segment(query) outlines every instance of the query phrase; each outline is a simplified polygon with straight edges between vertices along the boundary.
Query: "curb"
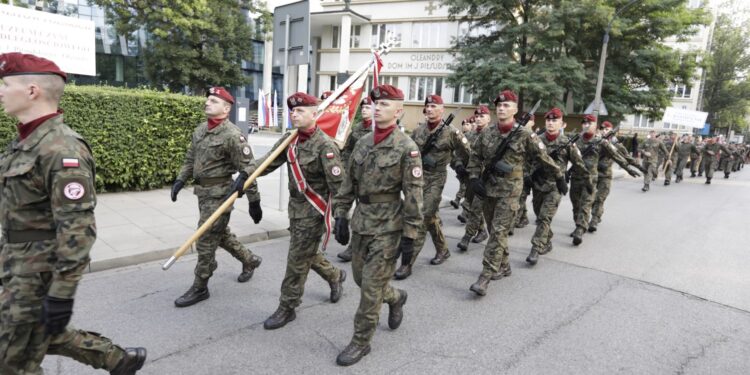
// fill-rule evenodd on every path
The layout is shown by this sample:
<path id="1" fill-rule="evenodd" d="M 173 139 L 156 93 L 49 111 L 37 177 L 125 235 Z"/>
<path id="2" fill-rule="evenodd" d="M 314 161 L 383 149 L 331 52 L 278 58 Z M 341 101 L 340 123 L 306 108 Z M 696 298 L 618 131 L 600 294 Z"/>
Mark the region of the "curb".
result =
<path id="1" fill-rule="evenodd" d="M 160 260 L 167 260 L 178 248 L 166 248 L 157 250 L 115 258 L 99 260 L 90 262 L 86 273 L 91 273 L 96 272 L 129 266 Z M 288 229 L 281 229 L 279 230 L 272 230 L 238 237 L 239 241 L 245 244 L 258 242 L 285 237 L 290 235 Z M 192 247 L 186 254 L 196 253 Z"/>

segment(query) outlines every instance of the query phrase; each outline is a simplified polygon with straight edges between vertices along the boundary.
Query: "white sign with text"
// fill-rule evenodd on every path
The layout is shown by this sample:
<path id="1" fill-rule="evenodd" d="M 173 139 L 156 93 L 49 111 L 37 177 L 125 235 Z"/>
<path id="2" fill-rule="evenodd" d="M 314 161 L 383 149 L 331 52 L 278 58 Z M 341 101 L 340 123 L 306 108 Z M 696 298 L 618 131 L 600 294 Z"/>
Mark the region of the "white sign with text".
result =
<path id="1" fill-rule="evenodd" d="M 85 20 L 18 7 L 0 4 L 0 53 L 19 52 L 32 54 L 52 60 L 64 71 L 68 73 L 92 76 L 96 76 L 95 31 L 95 23 L 90 20 Z"/>
<path id="2" fill-rule="evenodd" d="M 450 74 L 452 71 L 452 65 L 454 62 L 454 58 L 450 53 L 444 52 L 410 52 L 394 50 L 383 57 L 383 67 L 381 73 L 385 75 L 404 74 L 416 75 L 423 74 Z M 338 71 L 338 53 L 326 52 L 322 52 L 321 55 L 320 71 Z M 372 58 L 372 54 L 351 53 L 348 68 L 357 67 L 362 65 Z"/>
<path id="3" fill-rule="evenodd" d="M 703 112 L 671 107 L 665 109 L 662 122 L 665 123 L 681 125 L 693 128 L 703 128 L 708 114 L 707 112 Z"/>

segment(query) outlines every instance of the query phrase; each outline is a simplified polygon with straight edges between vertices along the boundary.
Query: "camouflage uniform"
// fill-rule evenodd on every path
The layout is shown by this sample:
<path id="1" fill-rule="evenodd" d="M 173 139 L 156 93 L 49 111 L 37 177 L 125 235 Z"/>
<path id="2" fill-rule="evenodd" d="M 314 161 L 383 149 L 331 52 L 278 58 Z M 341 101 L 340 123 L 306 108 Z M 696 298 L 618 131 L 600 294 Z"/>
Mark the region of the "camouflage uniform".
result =
<path id="1" fill-rule="evenodd" d="M 556 186 L 556 176 L 546 173 L 543 169 L 537 170 L 537 165 L 533 162 L 530 171 L 532 181 L 533 197 L 532 202 L 534 211 L 537 215 L 538 223 L 534 234 L 531 240 L 532 251 L 543 254 L 549 252 L 553 235 L 550 225 L 561 201 L 561 196 Z M 566 170 L 569 161 L 580 168 L 583 174 L 588 172 L 583 163 L 580 151 L 573 145 L 565 146 L 569 141 L 567 136 L 561 134 L 550 142 L 546 135 L 539 137 L 544 144 L 549 155 L 556 154 L 553 159 L 557 164 L 560 170 Z"/>
<path id="2" fill-rule="evenodd" d="M 726 148 L 726 152 L 722 149 L 719 165 L 720 170 L 724 171 L 725 178 L 728 178 L 732 170 L 733 164 L 734 162 L 735 146 L 731 144 L 729 145 L 722 145 Z"/>
<path id="3" fill-rule="evenodd" d="M 549 169 L 549 174 L 560 178 L 562 174 L 556 163 L 545 152 L 546 147 L 535 134 L 526 129 L 513 130 L 503 135 L 497 125 L 489 125 L 482 131 L 472 147 L 468 170 L 471 179 L 480 178 L 484 169 L 488 169 L 486 174 L 495 178 L 496 183 L 490 179 L 484 183 L 487 193 L 483 209 L 490 236 L 486 246 L 483 258 L 483 268 L 480 278 L 491 278 L 499 273 L 501 267 L 510 271 L 508 244 L 508 234 L 515 223 L 516 215 L 519 209 L 519 199 L 523 185 L 523 166 L 526 159 L 531 158 L 536 159 Z M 512 167 L 512 172 L 502 177 L 494 170 L 494 166 L 488 165 L 494 157 L 499 144 L 514 131 L 516 132 L 510 143 L 508 152 L 503 155 L 502 161 Z"/>
<path id="4" fill-rule="evenodd" d="M 678 154 L 678 149 L 679 145 L 677 140 L 668 139 L 665 141 L 666 157 L 667 159 L 668 157 L 670 162 L 667 166 L 666 164 L 664 173 L 665 177 L 665 184 L 668 185 L 671 180 L 672 175 L 675 171 L 675 168 L 677 164 Z"/>
<path id="5" fill-rule="evenodd" d="M 689 158 L 698 153 L 697 149 L 694 144 L 687 142 L 681 142 L 677 147 L 676 151 L 677 155 L 676 169 L 675 171 L 677 182 L 683 179 L 683 173 L 686 166 Z"/>
<path id="6" fill-rule="evenodd" d="M 623 168 L 628 169 L 629 164 L 638 168 L 637 161 L 630 156 L 626 148 L 613 136 L 609 142 L 601 146 L 602 151 L 599 152 L 599 160 L 597 164 L 596 191 L 591 210 L 591 218 L 587 229 L 590 231 L 595 231 L 597 226 L 601 221 L 604 211 L 604 203 L 608 196 L 611 190 L 613 175 L 612 165 L 614 161 Z"/>
<path id="7" fill-rule="evenodd" d="M 300 304 L 307 276 L 311 268 L 329 283 L 336 283 L 342 277 L 342 270 L 335 267 L 327 260 L 319 247 L 325 230 L 324 218 L 297 188 L 294 178 L 289 177 L 288 189 L 290 194 L 288 206 L 291 236 L 286 271 L 281 287 L 280 309 L 293 310 Z M 307 185 L 318 194 L 325 198 L 336 194 L 346 174 L 341 163 L 338 147 L 319 127 L 305 142 L 298 142 L 296 155 Z M 267 175 L 286 163 L 289 176 L 293 175 L 286 152 L 282 152 L 260 175 Z M 265 156 L 245 170 L 249 174 L 255 171 L 255 164 L 259 165 L 264 162 Z M 275 149 L 289 137 L 289 132 L 271 148 Z"/>
<path id="8" fill-rule="evenodd" d="M 691 153 L 690 158 L 690 163 L 691 177 L 695 177 L 698 172 L 702 175 L 703 171 L 702 160 L 702 150 L 705 145 L 701 142 L 696 141 L 692 144 L 695 146 L 695 151 Z"/>
<path id="9" fill-rule="evenodd" d="M 513 227 L 518 227 L 519 228 L 523 227 L 529 223 L 528 217 L 527 206 L 527 201 L 528 197 L 531 193 L 533 186 L 528 184 L 524 184 L 521 193 L 519 197 L 519 211 L 516 216 Z M 527 160 L 524 165 L 524 182 L 529 178 L 533 168 L 533 163 L 529 160 Z M 509 234 L 513 234 L 513 229 L 512 227 Z M 535 214 L 539 214 L 538 213 L 535 209 Z"/>
<path id="10" fill-rule="evenodd" d="M 410 265 L 414 264 L 424 244 L 427 230 L 430 234 L 436 250 L 436 255 L 433 260 L 447 257 L 449 252 L 442 229 L 442 223 L 438 213 L 440 203 L 442 199 L 442 192 L 446 183 L 447 173 L 446 167 L 453 157 L 453 152 L 457 152 L 457 160 L 468 159 L 469 151 L 469 142 L 459 130 L 447 124 L 438 137 L 435 146 L 429 151 L 428 155 L 422 155 L 424 172 L 423 202 L 424 226 L 419 232 L 414 244 L 414 253 Z M 437 126 L 434 130 L 430 130 L 427 124 L 423 123 L 419 125 L 412 134 L 411 137 L 420 149 L 423 150 L 428 139 L 432 133 L 437 132 L 441 125 Z M 424 159 L 430 157 L 435 161 L 435 166 L 424 166 Z"/>
<path id="11" fill-rule="evenodd" d="M 42 374 L 41 363 L 46 354 L 63 355 L 94 367 L 112 370 L 125 355 L 123 349 L 97 333 L 78 330 L 69 325 L 62 334 L 51 336 L 45 335 L 45 325 L 40 320 L 43 302 L 46 296 L 74 300 L 77 286 L 90 260 L 89 253 L 96 238 L 94 210 L 96 204 L 95 189 L 95 163 L 88 145 L 79 135 L 63 123 L 63 115 L 59 115 L 44 122 L 23 140 L 15 139 L 0 157 L 0 192 L 0 212 L 3 232 L 0 251 L 2 290 L 0 345 L 3 373 Z"/>
<path id="12" fill-rule="evenodd" d="M 195 180 L 194 193 L 198 199 L 200 218 L 198 224 L 199 228 L 223 203 L 230 189 L 232 182 L 232 174 L 245 168 L 253 159 L 252 152 L 240 130 L 230 121 L 226 119 L 220 124 L 209 131 L 207 122 L 200 124 L 195 130 L 182 167 L 176 180 L 188 182 L 191 178 Z M 196 243 L 198 258 L 194 273 L 195 277 L 194 288 L 205 288 L 209 279 L 218 266 L 215 257 L 216 247 L 221 247 L 242 263 L 244 267 L 259 263 L 259 258 L 243 245 L 229 228 L 230 213 L 226 211 L 214 224 L 211 229 L 201 236 Z M 254 182 L 247 192 L 248 202 L 260 201 L 260 197 L 257 190 L 257 186 Z"/>
<path id="13" fill-rule="evenodd" d="M 664 151 L 666 148 L 663 143 L 654 138 L 647 138 L 643 143 L 641 147 L 642 165 L 644 171 L 644 191 L 647 190 L 649 185 L 652 180 L 656 179 L 658 170 L 658 166 L 657 162 L 659 153 Z"/>
<path id="14" fill-rule="evenodd" d="M 341 158 L 343 166 L 348 166 L 351 154 L 358 140 L 362 138 L 365 135 L 372 132 L 372 124 L 365 129 L 363 122 L 353 128 L 345 143 L 344 147 L 341 151 Z M 350 261 L 352 256 L 352 244 L 350 242 L 345 251 L 338 254 L 339 258 L 345 261 Z M 347 171 L 347 175 L 351 173 L 351 171 Z"/>
<path id="15" fill-rule="evenodd" d="M 346 217 L 355 199 L 359 202 L 355 209 L 351 220 L 353 253 L 352 268 L 354 280 L 361 289 L 360 303 L 355 316 L 352 343 L 361 347 L 369 344 L 376 329 L 382 304 L 396 304 L 401 297 L 400 292 L 388 284 L 395 271 L 400 237 L 416 239 L 422 225 L 422 177 L 421 162 L 417 145 L 403 132 L 395 130 L 375 146 L 372 133 L 365 135 L 355 146 L 348 168 L 352 173 L 342 184 L 338 193 L 334 199 L 335 217 Z M 401 192 L 405 195 L 402 201 Z"/>
<path id="16" fill-rule="evenodd" d="M 464 238 L 468 241 L 475 237 L 478 233 L 486 231 L 483 213 L 483 201 L 481 197 L 472 194 L 472 199 L 470 203 L 468 200 L 462 203 L 462 207 L 464 211 L 467 220 Z M 467 132 L 466 136 L 470 145 L 473 145 L 475 141 L 479 138 L 480 131 Z M 468 165 L 469 158 L 467 158 L 464 165 Z M 465 181 L 464 186 L 467 181 Z"/>

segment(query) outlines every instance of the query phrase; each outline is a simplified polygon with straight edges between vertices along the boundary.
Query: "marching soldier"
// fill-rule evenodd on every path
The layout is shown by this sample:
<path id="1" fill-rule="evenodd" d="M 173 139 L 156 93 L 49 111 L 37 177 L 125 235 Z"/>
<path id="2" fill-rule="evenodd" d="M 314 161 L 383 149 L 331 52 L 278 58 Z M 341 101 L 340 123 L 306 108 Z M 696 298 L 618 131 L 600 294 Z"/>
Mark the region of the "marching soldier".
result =
<path id="1" fill-rule="evenodd" d="M 540 141 L 536 135 L 525 128 L 518 128 L 513 117 L 518 112 L 517 95 L 509 90 L 504 90 L 495 98 L 497 125 L 486 127 L 475 141 L 471 153 L 468 169 L 470 180 L 469 186 L 474 194 L 484 200 L 484 213 L 490 236 L 486 246 L 483 258 L 483 268 L 476 282 L 469 289 L 480 296 L 485 295 L 491 280 L 497 280 L 511 275 L 508 247 L 508 233 L 514 225 L 519 206 L 519 199 L 523 183 L 523 164 L 527 158 L 537 159 L 550 175 L 555 176 L 556 186 L 560 193 L 568 192 L 562 173 L 556 163 L 547 155 L 544 143 Z M 509 146 L 503 154 L 499 154 L 500 147 L 504 142 Z"/>
<path id="2" fill-rule="evenodd" d="M 407 299 L 407 292 L 389 286 L 400 252 L 403 264 L 409 264 L 414 252 L 414 243 L 422 224 L 422 178 L 423 174 L 419 150 L 415 142 L 402 132 L 396 130 L 396 119 L 403 114 L 403 92 L 397 88 L 389 85 L 382 85 L 373 89 L 370 95 L 374 105 L 376 127 L 356 143 L 347 169 L 353 172 L 343 183 L 334 200 L 336 223 L 336 240 L 344 246 L 349 242 L 349 226 L 348 213 L 354 201 L 359 200 L 351 220 L 353 257 L 352 268 L 354 279 L 361 289 L 360 303 L 354 320 L 354 334 L 349 344 L 338 356 L 336 362 L 342 366 L 348 366 L 356 363 L 371 350 L 370 343 L 376 330 L 382 303 L 389 304 L 388 326 L 394 330 L 400 327 L 403 317 L 403 307 Z"/>
<path id="3" fill-rule="evenodd" d="M 372 131 L 372 100 L 369 97 L 363 98 L 360 105 L 362 121 L 361 123 L 353 128 L 347 139 L 344 147 L 341 151 L 341 158 L 343 166 L 348 166 L 349 159 L 356 143 L 361 138 Z M 345 251 L 339 253 L 337 256 L 340 260 L 347 262 L 352 260 L 352 249 L 350 244 Z M 351 171 L 347 171 L 347 174 L 351 174 Z"/>
<path id="4" fill-rule="evenodd" d="M 677 135 L 673 131 L 669 131 L 667 140 L 665 142 L 665 149 L 667 150 L 666 157 L 667 158 L 666 163 L 664 167 L 665 169 L 664 173 L 665 177 L 664 185 L 667 186 L 671 184 L 671 178 L 677 164 L 678 154 L 677 150 L 678 146 Z"/>
<path id="5" fill-rule="evenodd" d="M 606 152 L 599 152 L 599 159 L 596 165 L 596 191 L 591 210 L 591 219 L 588 224 L 588 232 L 595 232 L 604 212 L 604 203 L 610 193 L 613 177 L 612 165 L 615 161 L 628 173 L 635 178 L 641 175 L 630 167 L 631 165 L 640 169 L 636 161 L 632 158 L 624 147 L 618 141 L 616 136 L 612 135 L 608 143 L 604 143 L 601 147 Z M 613 125 L 608 121 L 604 121 L 600 127 L 601 135 L 605 136 L 613 131 Z"/>
<path id="6" fill-rule="evenodd" d="M 464 202 L 463 207 L 467 218 L 467 222 L 464 235 L 457 246 L 460 251 L 467 251 L 469 242 L 480 243 L 486 240 L 489 236 L 485 227 L 485 222 L 483 214 L 483 201 L 481 197 L 473 195 L 472 199 Z M 476 129 L 465 135 L 472 146 L 476 140 L 484 129 L 491 121 L 490 112 L 489 108 L 485 105 L 481 105 L 474 111 L 474 116 L 476 124 Z M 466 166 L 469 160 L 467 158 Z"/>
<path id="7" fill-rule="evenodd" d="M 459 189 L 455 196 L 455 198 L 449 202 L 454 209 L 458 209 L 461 205 L 461 200 L 465 197 L 466 187 L 466 178 L 462 179 L 459 179 Z M 475 127 L 475 120 L 474 116 L 469 117 L 469 118 L 462 120 L 461 126 L 461 130 L 464 136 L 471 141 L 469 137 L 474 131 Z M 455 150 L 454 152 L 453 159 L 450 164 L 450 167 L 455 170 L 456 163 L 458 159 Z"/>
<path id="8" fill-rule="evenodd" d="M 533 184 L 531 181 L 530 177 L 533 161 L 527 159 L 524 165 L 524 182 L 521 194 L 519 197 L 519 202 L 520 208 L 516 216 L 515 222 L 508 235 L 513 236 L 515 228 L 523 228 L 529 224 L 527 208 L 527 201 L 528 197 L 531 193 Z M 531 118 L 526 126 L 527 130 L 536 133 L 534 126 L 535 119 L 534 118 L 534 114 L 530 114 Z"/>
<path id="9" fill-rule="evenodd" d="M 551 241 L 553 234 L 550 225 L 552 220 L 558 209 L 562 195 L 558 190 L 555 176 L 549 174 L 542 168 L 537 168 L 536 164 L 531 165 L 530 178 L 533 191 L 532 203 L 538 219 L 536 230 L 531 240 L 532 248 L 526 260 L 532 266 L 538 262 L 538 255 L 543 255 L 553 250 Z M 552 108 L 545 115 L 546 132 L 540 138 L 548 154 L 561 170 L 566 170 L 569 161 L 580 168 L 583 174 L 589 172 L 583 163 L 580 150 L 576 148 L 575 144 L 570 143 L 568 137 L 561 133 L 564 127 L 562 111 L 558 108 Z"/>
<path id="10" fill-rule="evenodd" d="M 270 330 L 280 328 L 296 318 L 295 309 L 300 305 L 306 279 L 311 268 L 330 284 L 330 301 L 335 304 L 342 296 L 346 272 L 333 266 L 325 257 L 319 247 L 323 235 L 325 234 L 324 247 L 326 246 L 329 234 L 331 206 L 331 197 L 336 194 L 345 175 L 345 170 L 340 160 L 339 151 L 333 140 L 317 127 L 316 122 L 318 99 L 305 93 L 298 92 L 287 98 L 291 122 L 298 131 L 297 139 L 260 174 L 266 175 L 274 171 L 286 163 L 290 178 L 288 186 L 290 196 L 288 206 L 291 236 L 286 271 L 282 282 L 278 308 L 264 323 L 264 328 Z M 251 163 L 235 181 L 233 188 L 240 193 L 247 177 L 255 171 L 256 167 L 264 162 L 266 155 L 255 163 Z M 277 149 L 291 133 L 288 133 L 276 143 L 272 149 Z"/>
<path id="11" fill-rule="evenodd" d="M 238 127 L 228 120 L 228 115 L 234 102 L 233 96 L 223 87 L 212 87 L 209 91 L 203 108 L 208 120 L 198 126 L 195 130 L 182 167 L 171 191 L 171 201 L 176 202 L 178 193 L 190 178 L 195 180 L 194 193 L 198 198 L 200 215 L 198 226 L 202 225 L 224 201 L 232 184 L 232 174 L 243 169 L 253 158 L 252 151 Z M 217 267 L 215 256 L 216 248 L 222 247 L 243 264 L 242 271 L 238 277 L 238 282 L 247 282 L 253 275 L 254 271 L 263 260 L 245 247 L 229 229 L 230 214 L 227 212 L 218 219 L 211 229 L 199 238 L 196 245 L 198 260 L 194 272 L 195 276 L 193 285 L 180 297 L 174 302 L 177 307 L 187 307 L 209 298 L 208 281 Z M 262 219 L 262 210 L 256 184 L 249 189 L 248 198 L 250 215 L 256 224 Z"/>
<path id="12" fill-rule="evenodd" d="M 723 170 L 725 179 L 728 179 L 732 170 L 734 158 L 735 150 L 734 142 L 730 142 L 727 146 L 726 142 L 722 141 L 721 145 L 725 147 L 726 151 L 722 150 L 719 165 L 720 170 Z"/>
<path id="13" fill-rule="evenodd" d="M 46 354 L 66 356 L 98 369 L 102 368 L 115 375 L 133 375 L 143 366 L 147 354 L 145 348 L 122 348 L 100 334 L 76 329 L 68 324 L 72 316 L 77 286 L 90 260 L 89 253 L 96 238 L 94 209 L 96 205 L 95 186 L 95 161 L 85 140 L 65 123 L 62 111 L 58 107 L 68 77 L 54 62 L 30 54 L 0 53 L 0 103 L 7 114 L 18 119 L 18 135 L 0 156 L 0 169 L 3 177 L 0 183 L 0 223 L 2 227 L 0 280 L 2 285 L 0 312 L 0 369 L 3 374 L 42 374 L 41 363 Z"/>
<path id="14" fill-rule="evenodd" d="M 702 162 L 701 158 L 702 154 L 702 150 L 704 146 L 704 143 L 701 136 L 696 136 L 693 141 L 695 148 L 693 152 L 691 152 L 690 159 L 690 164 L 691 178 L 695 178 L 698 172 L 702 176 Z"/>
<path id="15" fill-rule="evenodd" d="M 718 157 L 720 153 L 727 153 L 730 151 L 724 145 L 719 143 L 719 137 L 718 136 L 706 139 L 706 144 L 703 150 L 703 159 L 705 175 L 706 175 L 706 180 L 705 184 L 710 184 L 713 177 L 713 173 L 718 163 Z"/>
<path id="16" fill-rule="evenodd" d="M 657 160 L 660 152 L 665 152 L 666 148 L 657 138 L 655 130 L 651 130 L 647 138 L 643 143 L 641 147 L 642 165 L 644 172 L 644 185 L 642 189 L 643 193 L 649 191 L 650 187 L 650 182 L 656 179 L 658 168 Z"/>
<path id="17" fill-rule="evenodd" d="M 675 182 L 678 183 L 683 180 L 683 173 L 688 162 L 688 158 L 691 158 L 698 153 L 696 146 L 692 143 L 689 135 L 686 134 L 682 136 L 681 141 L 676 152 L 678 156 L 677 157 L 676 169 L 675 171 L 676 177 Z"/>
<path id="18" fill-rule="evenodd" d="M 657 133 L 655 137 L 658 142 L 665 146 L 664 148 L 659 147 L 658 152 L 658 163 L 656 173 L 654 176 L 654 181 L 658 176 L 659 168 L 664 165 L 665 160 L 669 151 L 669 148 L 667 148 L 663 136 L 667 133 L 661 132 Z"/>
<path id="19" fill-rule="evenodd" d="M 450 125 L 443 122 L 444 107 L 442 98 L 437 95 L 429 95 L 425 100 L 425 113 L 427 121 L 419 125 L 412 134 L 412 138 L 419 148 L 422 156 L 423 178 L 424 226 L 419 232 L 414 244 L 414 254 L 410 262 L 402 262 L 395 274 L 396 279 L 405 279 L 411 275 L 413 266 L 424 244 L 428 231 L 432 239 L 436 250 L 436 254 L 429 264 L 436 265 L 442 264 L 450 255 L 442 229 L 442 223 L 438 212 L 447 176 L 446 167 L 453 157 L 455 151 L 458 161 L 455 166 L 455 170 L 460 179 L 467 176 L 466 167 L 460 160 L 466 160 L 470 151 L 468 139 L 463 136 L 461 132 Z"/>

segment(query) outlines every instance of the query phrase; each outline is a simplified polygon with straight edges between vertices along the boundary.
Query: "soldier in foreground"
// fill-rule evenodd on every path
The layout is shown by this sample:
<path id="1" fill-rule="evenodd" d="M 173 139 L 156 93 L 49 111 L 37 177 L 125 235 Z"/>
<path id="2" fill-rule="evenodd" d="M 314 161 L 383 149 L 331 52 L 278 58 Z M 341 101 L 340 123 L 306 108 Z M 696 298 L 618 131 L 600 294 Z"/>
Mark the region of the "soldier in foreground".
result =
<path id="1" fill-rule="evenodd" d="M 356 142 L 364 136 L 372 131 L 372 117 L 373 113 L 372 108 L 372 101 L 369 96 L 361 100 L 360 106 L 362 122 L 353 128 L 347 139 L 344 147 L 341 151 L 341 157 L 342 163 L 345 167 L 349 166 L 349 161 Z M 337 254 L 338 258 L 346 262 L 351 261 L 352 257 L 351 243 L 344 251 Z M 347 171 L 347 175 L 351 173 L 351 171 Z"/>
<path id="2" fill-rule="evenodd" d="M 424 184 L 423 190 L 424 214 L 423 225 L 414 243 L 414 254 L 410 262 L 403 262 L 395 274 L 395 279 L 405 279 L 411 275 L 413 265 L 423 247 L 428 231 L 432 239 L 437 253 L 429 263 L 438 266 L 451 256 L 442 229 L 442 222 L 439 215 L 439 207 L 447 176 L 447 166 L 453 157 L 455 151 L 457 160 L 467 160 L 470 151 L 468 141 L 459 130 L 448 124 L 444 123 L 443 116 L 444 112 L 443 99 L 437 95 L 428 95 L 425 101 L 425 113 L 427 121 L 419 125 L 410 136 L 420 149 L 424 174 L 423 178 Z M 464 178 L 468 175 L 466 171 L 466 166 L 459 162 L 455 166 L 455 170 L 459 178 Z"/>
<path id="3" fill-rule="evenodd" d="M 360 302 L 354 320 L 354 333 L 349 345 L 337 356 L 336 363 L 342 366 L 348 366 L 356 363 L 371 350 L 370 343 L 375 332 L 383 302 L 389 305 L 388 326 L 394 330 L 400 327 L 403 317 L 403 307 L 407 300 L 407 292 L 389 286 L 400 252 L 403 264 L 409 264 L 414 251 L 414 242 L 422 224 L 422 168 L 419 150 L 413 140 L 396 128 L 396 121 L 403 113 L 404 92 L 390 85 L 382 85 L 373 89 L 370 96 L 374 103 L 376 127 L 373 132 L 366 135 L 355 144 L 348 168 L 353 173 L 346 178 L 334 200 L 336 224 L 336 240 L 344 246 L 349 242 L 349 226 L 348 213 L 354 201 L 359 200 L 351 220 L 353 257 L 352 262 L 352 271 L 354 279 L 361 289 Z"/>
<path id="4" fill-rule="evenodd" d="M 557 165 L 546 153 L 546 146 L 529 130 L 516 124 L 514 117 L 518 110 L 518 100 L 516 94 L 509 90 L 504 90 L 495 98 L 497 125 L 485 128 L 474 143 L 468 169 L 470 180 L 469 186 L 473 193 L 484 200 L 484 213 L 490 236 L 483 255 L 482 270 L 477 280 L 469 289 L 480 296 L 484 296 L 491 280 L 497 280 L 511 275 L 508 247 L 508 233 L 514 225 L 519 206 L 519 199 L 523 183 L 523 164 L 527 158 L 536 159 L 542 168 L 546 168 L 548 173 L 555 178 L 557 190 L 561 193 L 568 192 L 562 173 Z"/>
<path id="5" fill-rule="evenodd" d="M 245 168 L 253 158 L 252 151 L 238 127 L 227 119 L 234 101 L 233 96 L 223 87 L 212 87 L 209 91 L 203 108 L 208 120 L 196 127 L 182 167 L 171 191 L 171 200 L 175 203 L 179 192 L 191 178 L 195 180 L 194 193 L 198 198 L 200 217 L 198 226 L 202 225 L 217 209 L 224 201 L 232 186 L 232 174 Z M 262 259 L 248 250 L 228 228 L 231 213 L 227 212 L 220 217 L 209 230 L 199 238 L 196 244 L 198 255 L 193 285 L 180 297 L 174 302 L 177 307 L 187 307 L 209 298 L 208 281 L 218 266 L 215 257 L 216 249 L 221 246 L 242 263 L 242 271 L 237 278 L 238 282 L 247 282 L 253 276 L 254 270 L 261 264 Z M 255 224 L 259 223 L 262 217 L 262 211 L 257 187 L 254 183 L 248 194 L 249 212 Z"/>
<path id="6" fill-rule="evenodd" d="M 311 268 L 330 284 L 330 302 L 337 303 L 343 294 L 343 283 L 346 278 L 346 272 L 333 266 L 325 257 L 320 249 L 321 239 L 325 233 L 324 248 L 328 239 L 332 197 L 336 194 L 346 174 L 340 159 L 338 147 L 316 124 L 318 99 L 310 95 L 299 92 L 290 96 L 287 100 L 292 125 L 298 130 L 297 138 L 260 175 L 266 175 L 274 171 L 286 163 L 290 177 L 288 187 L 290 195 L 288 209 L 290 223 L 289 230 L 291 235 L 285 275 L 282 282 L 278 308 L 264 323 L 264 328 L 270 330 L 280 328 L 296 318 L 295 308 L 300 306 L 306 280 Z M 268 156 L 264 156 L 255 163 L 251 163 L 234 182 L 233 189 L 241 193 L 245 181 Z M 291 133 L 287 133 L 271 149 L 276 150 Z"/>
<path id="7" fill-rule="evenodd" d="M 677 156 L 677 160 L 675 174 L 676 174 L 675 183 L 680 183 L 683 179 L 683 174 L 689 158 L 691 158 L 698 153 L 696 146 L 692 143 L 689 135 L 685 134 L 681 138 L 680 144 L 677 147 L 679 148 L 676 150 Z"/>
<path id="8" fill-rule="evenodd" d="M 18 53 L 0 54 L 0 102 L 6 114 L 18 119 L 18 135 L 0 156 L 0 169 L 4 178 L 0 183 L 0 218 L 3 232 L 0 247 L 2 263 L 0 278 L 3 288 L 0 297 L 0 374 L 42 374 L 41 364 L 46 354 L 66 356 L 97 369 L 102 368 L 114 375 L 133 375 L 143 366 L 147 354 L 145 348 L 122 348 L 100 334 L 76 329 L 70 325 L 77 287 L 90 260 L 89 254 L 96 237 L 94 209 L 96 205 L 95 182 L 95 161 L 85 140 L 65 123 L 59 104 L 67 77 L 54 62 L 33 55 Z"/>

